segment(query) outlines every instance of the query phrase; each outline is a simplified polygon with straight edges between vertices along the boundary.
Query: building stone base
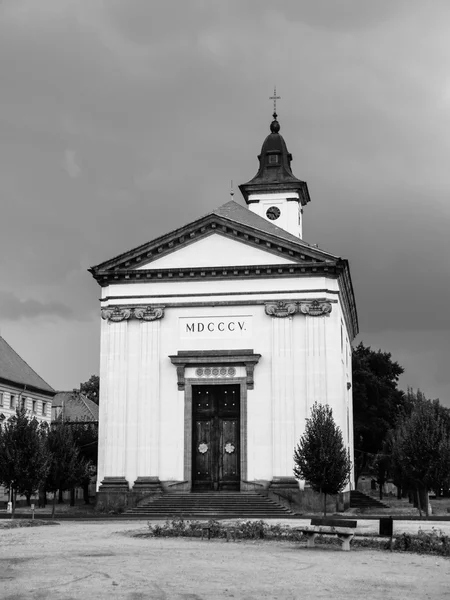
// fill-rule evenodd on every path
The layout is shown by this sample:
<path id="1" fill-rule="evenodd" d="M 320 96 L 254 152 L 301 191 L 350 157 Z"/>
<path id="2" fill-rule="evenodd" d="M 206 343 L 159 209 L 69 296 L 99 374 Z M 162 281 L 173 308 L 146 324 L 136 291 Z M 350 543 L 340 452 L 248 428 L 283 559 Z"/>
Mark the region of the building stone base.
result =
<path id="1" fill-rule="evenodd" d="M 294 512 L 300 514 L 306 514 L 319 513 L 323 512 L 323 505 L 324 499 L 323 494 L 317 493 L 307 486 L 300 491 L 297 480 L 294 486 L 292 482 L 280 481 L 278 477 L 276 481 L 272 481 L 268 489 L 260 492 L 266 495 L 271 499 L 285 506 Z M 326 505 L 327 513 L 332 514 L 338 512 L 343 512 L 350 508 L 350 491 L 346 491 L 335 495 L 327 495 L 327 500 Z"/>
<path id="2" fill-rule="evenodd" d="M 123 477 L 105 477 L 102 481 L 96 496 L 96 509 L 108 512 L 120 513 L 130 507 L 129 505 L 130 493 L 128 481 Z"/>

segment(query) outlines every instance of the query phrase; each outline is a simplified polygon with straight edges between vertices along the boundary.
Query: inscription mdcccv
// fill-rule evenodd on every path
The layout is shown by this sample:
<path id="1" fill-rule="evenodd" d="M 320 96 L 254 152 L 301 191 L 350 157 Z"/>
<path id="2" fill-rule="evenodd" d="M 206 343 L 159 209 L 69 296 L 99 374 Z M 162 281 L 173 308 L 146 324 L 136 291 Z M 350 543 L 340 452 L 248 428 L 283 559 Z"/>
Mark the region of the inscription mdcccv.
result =
<path id="1" fill-rule="evenodd" d="M 234 316 L 232 317 L 216 317 L 180 318 L 180 336 L 185 338 L 200 337 L 246 337 L 251 335 L 251 317 Z"/>
<path id="2" fill-rule="evenodd" d="M 186 323 L 186 333 L 193 333 L 197 332 L 200 333 L 206 330 L 210 332 L 216 331 L 223 332 L 227 330 L 231 332 L 235 331 L 238 327 L 241 331 L 246 331 L 246 326 L 245 321 L 230 321 L 226 324 L 223 320 L 218 323 L 211 322 L 207 323 L 199 322 Z"/>

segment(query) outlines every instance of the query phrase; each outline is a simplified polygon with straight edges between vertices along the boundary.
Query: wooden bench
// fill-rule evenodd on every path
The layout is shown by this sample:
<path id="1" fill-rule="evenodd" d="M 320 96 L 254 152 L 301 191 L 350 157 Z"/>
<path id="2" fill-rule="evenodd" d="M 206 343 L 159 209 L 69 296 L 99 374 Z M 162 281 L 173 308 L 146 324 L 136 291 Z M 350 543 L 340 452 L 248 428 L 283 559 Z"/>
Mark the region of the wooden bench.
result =
<path id="1" fill-rule="evenodd" d="M 295 528 L 295 531 L 301 533 L 307 537 L 307 547 L 311 548 L 315 547 L 315 540 L 318 535 L 336 535 L 342 544 L 342 551 L 350 551 L 350 543 L 354 536 L 354 530 L 357 525 L 357 521 L 340 519 L 312 518 L 310 526 L 306 526 L 299 528 Z"/>

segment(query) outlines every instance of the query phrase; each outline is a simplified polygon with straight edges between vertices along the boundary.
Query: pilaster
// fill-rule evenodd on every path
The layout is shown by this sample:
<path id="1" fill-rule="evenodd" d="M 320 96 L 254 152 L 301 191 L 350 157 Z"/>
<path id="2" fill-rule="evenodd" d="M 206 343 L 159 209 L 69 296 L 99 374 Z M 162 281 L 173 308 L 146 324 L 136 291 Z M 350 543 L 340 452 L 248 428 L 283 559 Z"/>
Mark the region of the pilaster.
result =
<path id="1" fill-rule="evenodd" d="M 108 321 L 109 333 L 109 344 L 107 378 L 108 402 L 110 406 L 108 410 L 108 433 L 110 434 L 106 448 L 105 477 L 125 477 L 126 429 L 127 378 L 128 364 L 128 346 L 127 342 L 128 326 L 128 320 L 118 322 Z"/>
<path id="2" fill-rule="evenodd" d="M 140 339 L 140 362 L 138 386 L 139 390 L 139 406 L 137 440 L 137 477 L 142 478 L 159 476 L 160 419 L 160 402 L 159 398 L 160 376 L 160 338 L 161 320 L 147 321 L 139 321 Z"/>
<path id="3" fill-rule="evenodd" d="M 293 321 L 292 316 L 281 319 L 275 317 L 272 321 L 272 422 L 273 440 L 272 444 L 273 452 L 273 475 L 279 477 L 292 476 L 292 458 L 295 441 L 294 384 Z"/>

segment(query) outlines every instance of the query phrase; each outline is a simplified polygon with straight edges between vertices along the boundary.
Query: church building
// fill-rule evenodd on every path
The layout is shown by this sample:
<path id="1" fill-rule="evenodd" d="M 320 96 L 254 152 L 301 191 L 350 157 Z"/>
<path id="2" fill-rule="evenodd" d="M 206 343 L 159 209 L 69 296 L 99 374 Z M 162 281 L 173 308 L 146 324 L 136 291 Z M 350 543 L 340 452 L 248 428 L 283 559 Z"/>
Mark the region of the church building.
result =
<path id="1" fill-rule="evenodd" d="M 358 332 L 357 314 L 348 262 L 303 241 L 303 213 L 310 200 L 307 184 L 294 176 L 291 167 L 292 157 L 280 132 L 276 112 L 262 147 L 257 175 L 239 187 L 246 206 L 232 200 L 180 228 L 89 269 L 101 287 L 101 342 L 98 489 L 98 497 L 106 500 L 123 495 L 129 504 L 156 491 L 167 493 L 206 490 L 258 491 L 277 490 L 301 493 L 304 483 L 293 478 L 293 453 L 315 402 L 329 405 L 353 460 L 353 440 L 351 370 L 351 342 Z"/>

